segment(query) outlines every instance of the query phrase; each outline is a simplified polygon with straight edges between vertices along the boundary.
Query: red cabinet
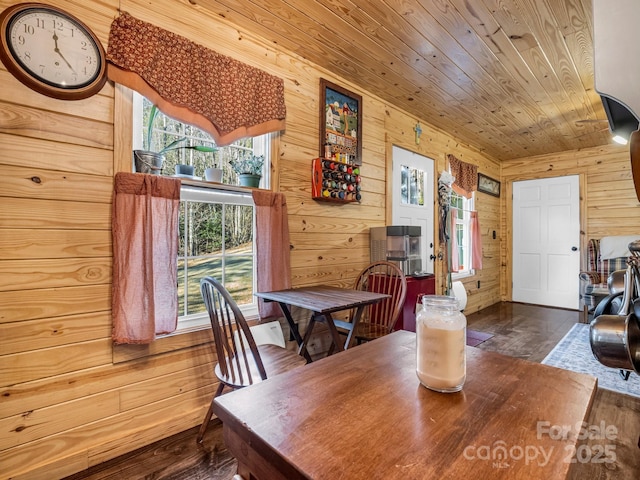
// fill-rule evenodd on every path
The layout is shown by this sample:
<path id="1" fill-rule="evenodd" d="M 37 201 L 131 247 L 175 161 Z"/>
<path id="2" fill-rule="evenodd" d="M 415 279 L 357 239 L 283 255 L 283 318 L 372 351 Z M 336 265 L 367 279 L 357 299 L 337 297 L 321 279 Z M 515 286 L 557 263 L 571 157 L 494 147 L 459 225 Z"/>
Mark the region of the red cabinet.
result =
<path id="1" fill-rule="evenodd" d="M 416 332 L 415 312 L 415 308 L 417 300 L 419 294 L 435 294 L 435 275 L 427 275 L 429 276 L 413 277 L 407 276 L 407 292 L 405 302 L 402 310 L 395 326 L 395 330 L 406 330 Z"/>

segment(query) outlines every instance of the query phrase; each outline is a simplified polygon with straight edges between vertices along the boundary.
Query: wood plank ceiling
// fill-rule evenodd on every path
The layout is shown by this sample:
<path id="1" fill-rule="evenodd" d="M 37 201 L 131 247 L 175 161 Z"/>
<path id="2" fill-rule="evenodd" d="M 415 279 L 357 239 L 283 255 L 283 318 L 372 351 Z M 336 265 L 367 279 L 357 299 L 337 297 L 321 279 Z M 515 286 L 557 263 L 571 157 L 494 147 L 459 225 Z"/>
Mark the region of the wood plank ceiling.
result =
<path id="1" fill-rule="evenodd" d="M 189 0 L 237 24 L 239 32 L 251 31 L 329 70 L 419 118 L 424 119 L 498 160 L 503 160 L 606 144 L 611 138 L 600 98 L 594 89 L 593 62 L 593 25 L 591 0 Z"/>

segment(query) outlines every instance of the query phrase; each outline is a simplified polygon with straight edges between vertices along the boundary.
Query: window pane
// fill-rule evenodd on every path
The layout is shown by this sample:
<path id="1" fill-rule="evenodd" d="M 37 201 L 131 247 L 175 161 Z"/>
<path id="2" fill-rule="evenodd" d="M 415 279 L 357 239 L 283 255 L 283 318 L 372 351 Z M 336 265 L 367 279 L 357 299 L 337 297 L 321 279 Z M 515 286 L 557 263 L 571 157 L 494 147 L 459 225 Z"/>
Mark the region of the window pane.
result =
<path id="1" fill-rule="evenodd" d="M 182 164 L 194 166 L 194 176 L 199 177 L 204 177 L 204 169 L 211 167 L 217 167 L 223 170 L 222 183 L 238 185 L 238 176 L 230 166 L 230 160 L 249 155 L 265 155 L 265 164 L 263 170 L 263 176 L 266 182 L 269 169 L 269 152 L 264 147 L 265 143 L 262 137 L 247 137 L 239 140 L 228 146 L 222 147 L 216 147 L 214 140 L 209 134 L 193 126 L 182 123 L 164 115 L 162 112 L 158 112 L 155 120 L 150 149 L 157 152 L 170 145 L 177 140 L 182 140 L 171 149 L 164 153 L 165 158 L 162 169 L 162 175 L 175 175 L 175 165 Z M 143 122 L 141 124 L 145 131 L 140 135 L 134 136 L 134 140 L 143 138 L 147 135 L 146 126 L 153 104 L 145 98 L 140 96 Z M 204 152 L 189 148 L 180 148 L 199 146 L 217 148 L 215 152 Z M 134 149 L 143 148 L 139 143 Z"/>
<path id="2" fill-rule="evenodd" d="M 187 260 L 187 272 L 184 267 L 185 263 L 184 259 L 178 259 L 178 286 L 179 316 L 205 312 L 205 307 L 200 292 L 200 280 L 207 275 L 221 280 L 222 266 L 222 261 L 219 256 L 218 258 L 191 259 Z"/>
<path id="3" fill-rule="evenodd" d="M 410 182 L 410 204 L 414 205 L 418 205 L 419 201 L 421 186 L 419 182 L 420 180 L 419 171 L 415 169 L 411 169 Z"/>
<path id="4" fill-rule="evenodd" d="M 187 216 L 180 219 L 181 244 L 185 243 L 188 256 L 200 256 L 220 253 L 223 246 L 222 242 L 223 234 L 223 205 L 216 203 L 182 202 L 186 205 Z M 185 251 L 185 246 L 181 245 L 181 252 Z"/>
<path id="5" fill-rule="evenodd" d="M 400 188 L 401 196 L 401 202 L 404 204 L 417 205 L 424 206 L 424 182 L 425 174 L 423 170 L 412 168 L 401 164 L 401 184 Z"/>
<path id="6" fill-rule="evenodd" d="M 232 296 L 238 305 L 249 304 L 254 303 L 253 290 L 253 255 L 227 255 L 225 258 L 225 286 Z"/>
<path id="7" fill-rule="evenodd" d="M 191 314 L 204 311 L 204 306 L 200 298 L 199 285 L 200 279 L 207 275 L 212 276 L 222 282 L 239 305 L 253 303 L 253 206 L 183 201 L 179 224 L 180 239 L 179 255 L 180 259 L 179 274 L 179 295 L 187 297 L 180 300 L 180 314 Z M 187 263 L 187 273 L 184 272 L 185 259 Z"/>
<path id="8" fill-rule="evenodd" d="M 409 204 L 409 167 L 402 165 L 401 168 L 401 184 L 400 188 L 401 196 L 401 204 Z"/>
<path id="9" fill-rule="evenodd" d="M 245 253 L 252 253 L 253 231 L 253 206 L 239 205 L 232 205 L 226 204 L 225 209 L 224 221 L 225 223 L 225 245 L 226 249 L 240 249 Z"/>

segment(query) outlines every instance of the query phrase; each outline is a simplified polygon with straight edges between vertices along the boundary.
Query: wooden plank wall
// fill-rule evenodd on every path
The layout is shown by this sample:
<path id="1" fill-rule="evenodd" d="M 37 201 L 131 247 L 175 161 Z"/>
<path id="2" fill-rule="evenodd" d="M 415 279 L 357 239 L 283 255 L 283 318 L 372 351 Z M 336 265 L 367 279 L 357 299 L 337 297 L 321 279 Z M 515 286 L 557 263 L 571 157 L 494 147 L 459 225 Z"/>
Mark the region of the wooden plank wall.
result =
<path id="1" fill-rule="evenodd" d="M 510 204 L 513 181 L 536 179 L 570 175 L 580 175 L 581 221 L 581 265 L 586 266 L 586 245 L 589 239 L 612 235 L 632 235 L 640 232 L 640 205 L 634 188 L 628 146 L 611 145 L 518 159 L 502 163 L 502 181 L 506 194 L 503 198 L 501 225 L 505 225 L 505 239 L 501 253 L 501 297 L 506 300 L 511 299 L 511 287 L 512 225 Z"/>
<path id="2" fill-rule="evenodd" d="M 173 342 L 182 348 L 115 352 L 110 339 L 111 244 L 110 209 L 114 171 L 129 160 L 130 120 L 121 118 L 120 105 L 127 102 L 109 82 L 97 96 L 73 103 L 47 98 L 26 88 L 0 67 L 0 165 L 2 172 L 0 223 L 0 475 L 5 478 L 59 478 L 200 423 L 213 390 L 212 351 L 202 340 Z M 423 121 L 408 115 L 342 79 L 226 23 L 185 0 L 48 0 L 72 12 L 92 28 L 106 47 L 109 27 L 120 6 L 124 11 L 286 79 L 287 131 L 280 137 L 274 188 L 287 194 L 292 244 L 292 272 L 294 286 L 323 282 L 348 286 L 369 259 L 368 228 L 385 224 L 387 206 L 388 152 L 392 143 L 435 158 L 438 172 L 444 168 L 447 152 L 479 165 L 481 172 L 500 179 L 500 165 Z M 363 95 L 364 127 L 363 204 L 335 205 L 310 200 L 310 162 L 317 154 L 319 77 L 334 81 Z M 499 300 L 500 202 L 491 196 L 481 195 L 477 201 L 485 244 L 485 269 L 466 282 L 470 291 L 469 312 Z M 420 145 L 415 144 L 413 126 L 420 120 L 424 129 Z M 1 10 L 17 2 L 0 0 Z M 492 230 L 498 231 L 497 241 L 488 237 Z"/>

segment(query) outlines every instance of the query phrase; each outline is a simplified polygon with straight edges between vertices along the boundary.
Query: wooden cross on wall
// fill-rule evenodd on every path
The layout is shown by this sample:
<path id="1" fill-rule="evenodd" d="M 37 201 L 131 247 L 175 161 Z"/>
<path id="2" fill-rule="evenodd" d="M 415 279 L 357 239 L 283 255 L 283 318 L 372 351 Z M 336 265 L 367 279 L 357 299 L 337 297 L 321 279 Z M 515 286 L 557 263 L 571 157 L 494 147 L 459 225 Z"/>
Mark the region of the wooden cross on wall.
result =
<path id="1" fill-rule="evenodd" d="M 418 144 L 420 143 L 420 138 L 422 131 L 422 129 L 419 121 L 416 125 L 414 128 L 415 136 L 415 143 Z"/>

